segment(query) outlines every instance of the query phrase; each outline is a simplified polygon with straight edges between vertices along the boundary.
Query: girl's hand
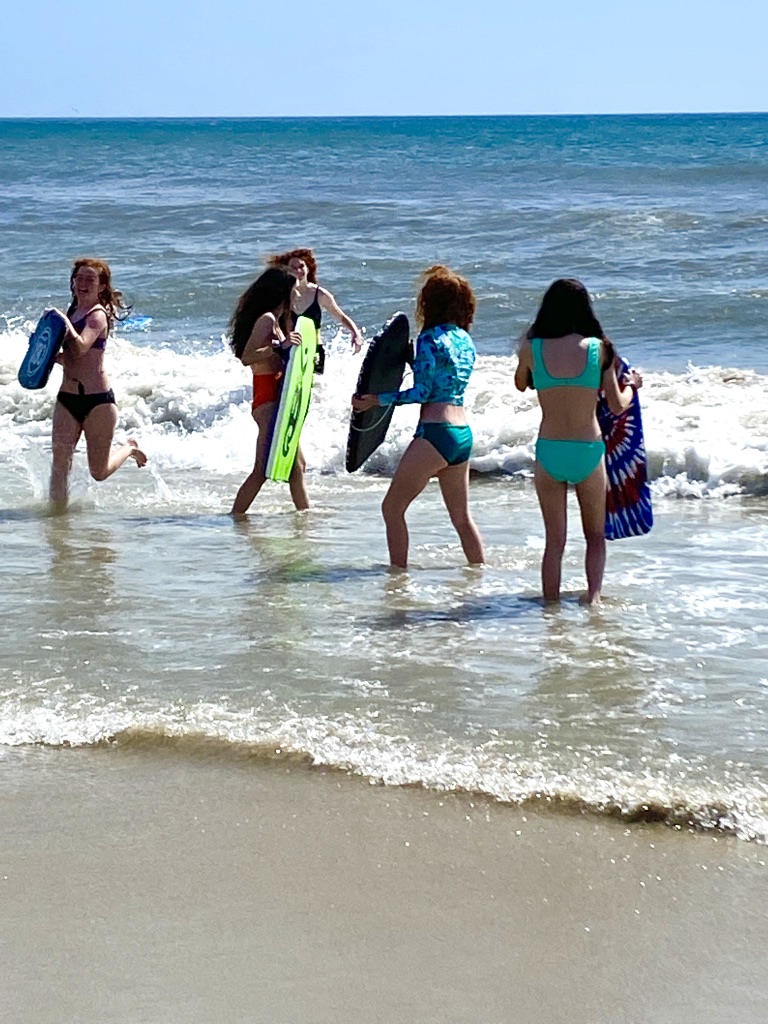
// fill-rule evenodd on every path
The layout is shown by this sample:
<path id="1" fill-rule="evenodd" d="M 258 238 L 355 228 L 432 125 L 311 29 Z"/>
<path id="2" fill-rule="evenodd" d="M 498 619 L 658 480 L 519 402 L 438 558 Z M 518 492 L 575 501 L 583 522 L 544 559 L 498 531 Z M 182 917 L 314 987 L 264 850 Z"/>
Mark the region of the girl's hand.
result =
<path id="1" fill-rule="evenodd" d="M 65 324 L 69 324 L 69 320 L 65 313 L 58 308 L 54 306 L 55 307 L 50 307 L 45 310 L 46 313 L 51 312 L 55 313 Z"/>
<path id="2" fill-rule="evenodd" d="M 358 333 L 353 333 L 351 341 L 354 350 L 354 354 L 358 354 L 361 350 L 363 342 L 362 336 Z"/>
<path id="3" fill-rule="evenodd" d="M 353 395 L 352 400 L 352 404 L 354 411 L 360 413 L 378 407 L 378 399 L 376 395 L 368 394 L 366 395 Z"/>
<path id="4" fill-rule="evenodd" d="M 628 387 L 632 387 L 636 390 L 643 386 L 643 376 L 636 370 L 632 367 L 626 372 L 622 372 L 622 359 L 617 353 L 614 358 L 613 366 L 621 389 Z"/>
<path id="5" fill-rule="evenodd" d="M 50 307 L 50 312 L 54 312 L 62 321 L 66 328 L 65 340 L 71 336 L 73 338 L 78 336 L 71 322 L 65 313 L 57 307 Z"/>
<path id="6" fill-rule="evenodd" d="M 279 353 L 284 350 L 288 350 L 293 346 L 298 346 L 301 344 L 302 340 L 301 334 L 297 331 L 293 331 L 284 337 L 282 341 L 276 340 L 272 342 L 272 351 Z"/>

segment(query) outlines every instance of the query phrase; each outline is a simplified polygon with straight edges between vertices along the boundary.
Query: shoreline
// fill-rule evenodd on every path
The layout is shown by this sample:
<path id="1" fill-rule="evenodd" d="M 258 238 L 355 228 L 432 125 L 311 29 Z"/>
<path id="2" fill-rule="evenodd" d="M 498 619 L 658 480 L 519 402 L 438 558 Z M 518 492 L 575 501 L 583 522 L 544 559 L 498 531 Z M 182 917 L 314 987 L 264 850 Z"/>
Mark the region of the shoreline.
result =
<path id="1" fill-rule="evenodd" d="M 301 766 L 191 762 L 177 753 L 35 752 L 4 773 L 2 885 L 7 963 L 0 991 L 7 1020 L 136 1022 L 355 1021 L 612 1022 L 763 1021 L 768 1010 L 768 984 L 761 969 L 768 936 L 764 907 L 768 889 L 765 848 L 734 839 L 579 815 L 533 812 L 466 797 L 370 785 L 361 779 Z"/>

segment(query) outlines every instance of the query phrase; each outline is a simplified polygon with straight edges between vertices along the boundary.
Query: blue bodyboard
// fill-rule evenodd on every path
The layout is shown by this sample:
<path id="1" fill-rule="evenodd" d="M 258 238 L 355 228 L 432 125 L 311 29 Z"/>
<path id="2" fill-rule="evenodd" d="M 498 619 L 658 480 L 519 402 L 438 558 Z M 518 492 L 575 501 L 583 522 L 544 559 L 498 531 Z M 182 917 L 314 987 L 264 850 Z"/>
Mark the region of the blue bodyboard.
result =
<path id="1" fill-rule="evenodd" d="M 148 331 L 154 319 L 150 316 L 138 315 L 128 317 L 120 322 L 120 326 L 123 331 L 140 331 L 144 332 Z"/>
<path id="2" fill-rule="evenodd" d="M 597 414 L 602 435 L 606 445 L 605 461 L 608 481 L 606 500 L 606 514 L 605 535 L 608 541 L 647 534 L 653 526 L 653 515 L 639 398 L 636 391 L 628 409 L 617 417 L 611 412 L 601 391 L 598 401 Z M 616 373 L 620 381 L 630 373 L 630 365 L 622 359 Z"/>
<path id="3" fill-rule="evenodd" d="M 43 315 L 30 338 L 28 349 L 18 373 L 18 380 L 24 388 L 34 390 L 44 388 L 48 380 L 56 358 L 66 334 L 66 324 L 56 311 L 50 310 Z"/>

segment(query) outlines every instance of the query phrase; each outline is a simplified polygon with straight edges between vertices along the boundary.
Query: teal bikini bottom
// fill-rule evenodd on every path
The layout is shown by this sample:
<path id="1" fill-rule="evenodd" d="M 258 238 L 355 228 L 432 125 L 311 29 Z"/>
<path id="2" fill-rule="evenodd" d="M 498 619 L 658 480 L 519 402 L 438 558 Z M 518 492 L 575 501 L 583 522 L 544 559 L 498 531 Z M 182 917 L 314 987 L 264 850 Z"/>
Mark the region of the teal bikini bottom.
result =
<path id="1" fill-rule="evenodd" d="M 536 458 L 540 465 L 557 481 L 572 484 L 582 483 L 597 468 L 605 454 L 606 449 L 604 441 L 551 440 L 539 438 L 536 443 Z"/>
<path id="2" fill-rule="evenodd" d="M 469 426 L 460 426 L 439 422 L 419 423 L 414 438 L 422 438 L 431 444 L 450 466 L 460 464 L 467 461 L 470 457 L 473 444 L 473 435 Z"/>

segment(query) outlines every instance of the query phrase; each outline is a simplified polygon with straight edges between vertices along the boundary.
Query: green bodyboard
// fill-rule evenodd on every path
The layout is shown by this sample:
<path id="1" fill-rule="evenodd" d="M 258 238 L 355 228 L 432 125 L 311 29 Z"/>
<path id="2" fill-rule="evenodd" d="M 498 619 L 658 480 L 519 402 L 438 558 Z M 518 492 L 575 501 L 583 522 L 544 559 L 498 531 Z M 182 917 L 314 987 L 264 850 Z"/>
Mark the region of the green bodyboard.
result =
<path id="1" fill-rule="evenodd" d="M 296 327 L 302 338 L 301 344 L 292 348 L 285 372 L 267 462 L 266 477 L 283 483 L 288 481 L 297 453 L 301 431 L 309 409 L 314 376 L 315 356 L 318 343 L 318 331 L 313 321 L 306 317 L 299 316 Z"/>

